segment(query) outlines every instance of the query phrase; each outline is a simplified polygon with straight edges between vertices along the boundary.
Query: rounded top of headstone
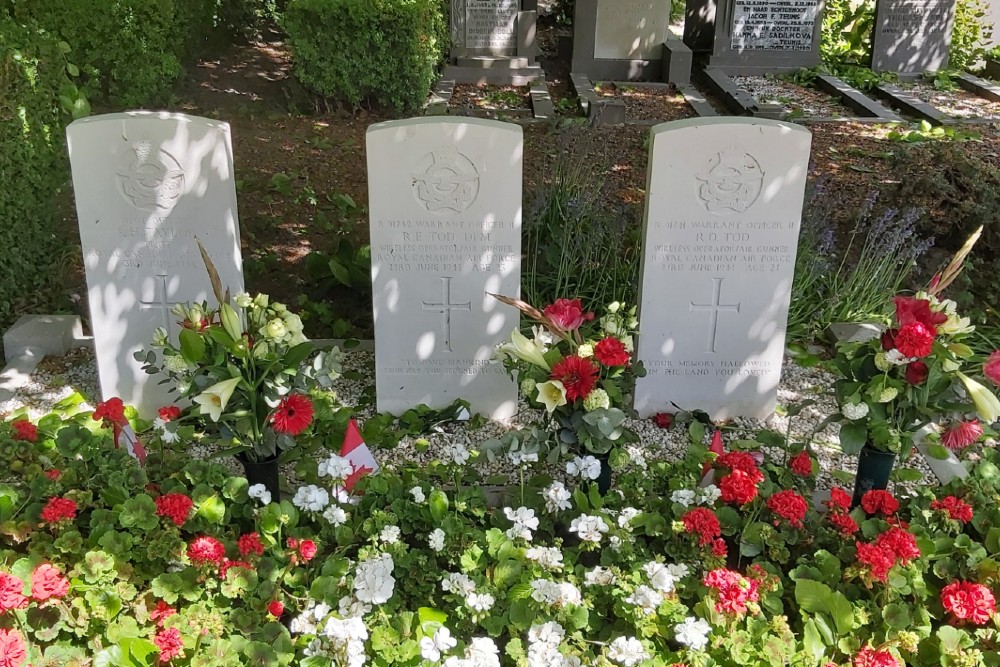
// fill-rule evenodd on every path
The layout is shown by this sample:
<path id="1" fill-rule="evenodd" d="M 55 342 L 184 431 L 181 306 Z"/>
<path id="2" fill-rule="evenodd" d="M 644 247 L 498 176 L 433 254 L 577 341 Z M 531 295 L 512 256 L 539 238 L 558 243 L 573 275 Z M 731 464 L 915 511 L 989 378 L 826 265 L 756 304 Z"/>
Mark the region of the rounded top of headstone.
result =
<path id="1" fill-rule="evenodd" d="M 69 124 L 68 129 L 77 126 L 92 125 L 102 123 L 124 121 L 172 121 L 178 123 L 198 124 L 203 126 L 215 128 L 228 133 L 230 128 L 228 122 L 203 117 L 179 113 L 163 111 L 129 111 L 123 112 L 95 115 L 78 119 Z"/>
<path id="2" fill-rule="evenodd" d="M 367 135 L 382 131 L 424 125 L 449 126 L 470 125 L 498 131 L 509 131 L 518 135 L 523 135 L 523 128 L 519 125 L 503 121 L 470 117 L 455 117 L 451 118 L 429 117 L 419 117 L 407 119 L 386 121 L 370 125 L 367 130 Z"/>
<path id="3" fill-rule="evenodd" d="M 653 135 L 665 132 L 688 128 L 707 127 L 713 127 L 717 129 L 721 127 L 746 126 L 755 126 L 771 128 L 780 128 L 789 132 L 800 132 L 811 135 L 810 131 L 805 127 L 798 124 L 763 118 L 739 117 L 712 117 L 702 118 L 698 117 L 666 122 L 653 126 L 651 131 Z"/>

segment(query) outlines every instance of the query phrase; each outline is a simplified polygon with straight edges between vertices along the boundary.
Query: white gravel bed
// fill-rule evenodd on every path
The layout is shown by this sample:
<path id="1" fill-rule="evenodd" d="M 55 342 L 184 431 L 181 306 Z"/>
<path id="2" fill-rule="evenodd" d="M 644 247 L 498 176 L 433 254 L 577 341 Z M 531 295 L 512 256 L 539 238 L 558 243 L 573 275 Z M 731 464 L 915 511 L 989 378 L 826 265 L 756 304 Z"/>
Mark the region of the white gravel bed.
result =
<path id="1" fill-rule="evenodd" d="M 948 115 L 959 118 L 983 118 L 1000 120 L 1000 103 L 985 99 L 975 94 L 960 88 L 953 90 L 937 90 L 932 84 L 925 81 L 899 83 L 898 87 L 919 99 L 935 107 Z"/>
<path id="2" fill-rule="evenodd" d="M 780 104 L 788 113 L 802 117 L 843 118 L 857 117 L 855 114 L 833 97 L 819 91 L 797 85 L 779 78 L 760 76 L 737 76 L 732 78 L 738 87 L 750 93 L 758 102 Z"/>
<path id="3" fill-rule="evenodd" d="M 817 483 L 820 488 L 829 488 L 833 485 L 849 486 L 856 469 L 856 457 L 840 452 L 836 425 L 829 426 L 817 433 L 812 432 L 836 407 L 828 391 L 835 378 L 821 369 L 800 367 L 790 358 L 786 358 L 778 394 L 779 410 L 768 422 L 738 418 L 727 424 L 724 436 L 727 442 L 739 438 L 752 439 L 759 430 L 767 428 L 783 434 L 790 427 L 783 407 L 809 399 L 817 401 L 791 420 L 789 435 L 792 442 L 811 440 L 821 468 Z M 81 348 L 62 358 L 47 357 L 32 374 L 29 382 L 16 397 L 0 405 L 0 417 L 6 417 L 23 406 L 33 419 L 48 413 L 56 404 L 78 390 L 92 407 L 98 395 L 95 360 L 91 351 Z M 527 427 L 543 415 L 522 401 L 517 416 L 505 422 L 488 421 L 476 430 L 467 421 L 448 424 L 429 434 L 406 437 L 392 450 L 375 449 L 376 458 L 386 467 L 415 462 L 422 464 L 441 458 L 446 445 L 461 443 L 474 451 L 481 442 L 502 436 L 507 430 Z M 681 459 L 689 444 L 686 427 L 678 426 L 663 430 L 651 420 L 628 419 L 626 425 L 638 434 L 640 441 L 628 449 L 633 465 L 644 467 L 647 461 Z M 345 353 L 344 370 L 361 376 L 361 380 L 339 379 L 333 387 L 344 405 L 356 407 L 366 393 L 371 397 L 374 389 L 374 354 L 351 349 Z M 483 457 L 475 465 L 483 475 L 505 474 L 515 477 L 519 472 L 506 458 L 490 463 Z M 938 484 L 922 457 L 916 454 L 905 465 L 923 472 L 923 479 L 915 484 Z M 564 477 L 563 466 L 536 464 L 525 473 L 543 472 L 560 478 Z M 357 407 L 356 416 L 361 422 L 374 414 L 374 406 Z M 773 461 L 783 461 L 782 450 L 764 447 L 765 454 Z M 211 447 L 196 447 L 191 455 L 206 456 L 212 453 Z M 834 472 L 845 478 L 837 481 Z"/>

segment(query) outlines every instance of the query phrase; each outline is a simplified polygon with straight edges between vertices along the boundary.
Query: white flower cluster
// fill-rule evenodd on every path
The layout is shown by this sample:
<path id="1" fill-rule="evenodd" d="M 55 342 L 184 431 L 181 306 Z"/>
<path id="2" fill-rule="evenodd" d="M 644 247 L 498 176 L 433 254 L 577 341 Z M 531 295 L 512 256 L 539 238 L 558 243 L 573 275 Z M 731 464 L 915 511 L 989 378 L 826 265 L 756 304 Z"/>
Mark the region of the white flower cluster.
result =
<path id="1" fill-rule="evenodd" d="M 608 660 L 627 667 L 633 667 L 651 658 L 650 654 L 646 652 L 641 642 L 637 639 L 633 637 L 618 637 L 607 646 L 607 656 Z"/>
<path id="2" fill-rule="evenodd" d="M 565 636 L 565 630 L 558 622 L 550 621 L 543 624 L 537 624 L 530 627 L 528 634 L 527 667 L 580 667 L 581 663 L 580 658 L 563 656 L 559 651 L 559 647 Z"/>
<path id="3" fill-rule="evenodd" d="M 476 637 L 472 639 L 466 650 L 464 658 L 453 656 L 446 659 L 442 667 L 500 667 L 499 650 L 491 638 Z"/>
<path id="4" fill-rule="evenodd" d="M 587 542 L 600 543 L 602 537 L 609 529 L 608 525 L 601 517 L 588 515 L 584 514 L 574 519 L 571 523 L 569 531 L 577 533 L 581 540 Z"/>
<path id="5" fill-rule="evenodd" d="M 248 497 L 257 499 L 262 505 L 267 505 L 271 503 L 272 499 L 272 495 L 267 489 L 264 484 L 253 484 L 248 489 Z"/>
<path id="6" fill-rule="evenodd" d="M 346 511 L 337 505 L 332 504 L 325 509 L 322 515 L 324 519 L 328 521 L 332 526 L 336 527 L 345 523 L 348 519 L 348 515 Z"/>
<path id="7" fill-rule="evenodd" d="M 862 403 L 856 404 L 851 404 L 849 403 L 842 406 L 841 411 L 845 418 L 853 421 L 864 418 L 868 414 L 869 410 L 867 403 Z"/>
<path id="8" fill-rule="evenodd" d="M 361 618 L 368 614 L 372 609 L 372 605 L 360 601 L 352 595 L 348 595 L 341 598 L 338 602 L 338 612 L 342 618 L 357 617 Z"/>
<path id="9" fill-rule="evenodd" d="M 475 591 L 475 583 L 469 576 L 462 573 L 449 573 L 441 580 L 441 586 L 442 590 L 464 597 Z"/>
<path id="10" fill-rule="evenodd" d="M 397 526 L 391 525 L 389 526 L 385 526 L 380 533 L 379 538 L 380 541 L 386 544 L 394 544 L 399 541 L 401 534 L 401 529 Z"/>
<path id="11" fill-rule="evenodd" d="M 421 657 L 425 660 L 436 662 L 440 661 L 442 654 L 450 650 L 456 646 L 457 642 L 451 635 L 450 630 L 444 626 L 435 631 L 434 635 L 430 637 L 426 636 L 421 639 L 420 643 Z"/>
<path id="12" fill-rule="evenodd" d="M 643 566 L 643 570 L 649 579 L 650 585 L 656 590 L 665 594 L 669 594 L 673 592 L 680 580 L 689 574 L 689 568 L 683 564 L 672 564 L 666 565 L 662 563 L 652 561 L 647 563 Z"/>
<path id="13" fill-rule="evenodd" d="M 318 633 L 318 625 L 332 610 L 330 606 L 324 603 L 317 604 L 314 600 L 310 600 L 301 613 L 290 621 L 289 625 L 289 629 L 292 634 L 299 634 L 314 635 Z"/>
<path id="14" fill-rule="evenodd" d="M 708 637 L 711 632 L 712 628 L 710 624 L 704 620 L 693 617 L 687 617 L 683 622 L 674 627 L 676 641 L 692 650 L 699 651 L 707 647 L 708 641 Z"/>
<path id="15" fill-rule="evenodd" d="M 614 584 L 617 578 L 612 570 L 601 566 L 598 566 L 586 573 L 584 584 L 589 587 L 596 586 L 609 586 Z"/>
<path id="16" fill-rule="evenodd" d="M 326 460 L 319 462 L 317 471 L 318 477 L 328 477 L 338 481 L 343 481 L 353 473 L 353 466 L 347 458 L 332 453 Z"/>
<path id="17" fill-rule="evenodd" d="M 416 486 L 411 488 L 409 492 L 413 498 L 415 503 L 421 504 L 425 502 L 426 498 L 423 490 L 420 486 Z"/>
<path id="18" fill-rule="evenodd" d="M 718 486 L 713 484 L 708 486 L 698 489 L 697 496 L 697 502 L 702 505 L 713 506 L 721 496 L 721 491 Z"/>
<path id="19" fill-rule="evenodd" d="M 584 457 L 576 457 L 571 461 L 567 462 L 566 467 L 566 473 L 572 477 L 579 477 L 586 480 L 595 480 L 600 476 L 601 468 L 601 464 L 599 460 L 592 456 L 588 455 Z"/>
<path id="20" fill-rule="evenodd" d="M 564 485 L 561 481 L 554 481 L 547 487 L 541 491 L 541 495 L 544 500 L 546 512 L 555 513 L 564 510 L 570 509 L 572 506 L 570 502 L 571 495 Z"/>
<path id="21" fill-rule="evenodd" d="M 645 457 L 645 452 L 641 447 L 634 445 L 630 445 L 626 447 L 626 451 L 632 464 L 642 470 L 646 470 L 648 467 L 648 463 Z"/>
<path id="22" fill-rule="evenodd" d="M 663 594 L 649 586 L 643 584 L 636 587 L 630 596 L 624 599 L 626 602 L 635 606 L 646 615 L 650 615 L 655 614 L 657 610 L 664 600 Z"/>
<path id="23" fill-rule="evenodd" d="M 487 593 L 470 592 L 465 598 L 465 602 L 468 607 L 474 611 L 480 613 L 488 611 L 492 608 L 495 603 L 495 599 L 491 594 Z"/>
<path id="24" fill-rule="evenodd" d="M 364 650 L 364 643 L 368 636 L 368 631 L 362 619 L 358 617 L 352 617 L 344 619 L 333 617 L 327 620 L 322 634 L 333 645 L 334 664 L 341 664 L 347 667 L 361 667 L 366 661 L 366 656 Z"/>
<path id="25" fill-rule="evenodd" d="M 526 550 L 525 557 L 529 560 L 536 562 L 544 568 L 548 570 L 558 570 L 562 569 L 563 563 L 563 555 L 560 549 L 556 547 L 533 547 Z"/>
<path id="26" fill-rule="evenodd" d="M 642 514 L 642 511 L 632 507 L 625 507 L 620 512 L 617 521 L 620 528 L 625 529 L 627 528 L 632 519 Z"/>
<path id="27" fill-rule="evenodd" d="M 445 546 L 445 540 L 446 534 L 442 529 L 437 528 L 428 535 L 428 544 L 431 549 L 436 552 L 442 552 Z"/>
<path id="28" fill-rule="evenodd" d="M 538 453 L 527 453 L 521 450 L 508 452 L 507 456 L 513 466 L 520 466 L 525 464 L 538 462 Z"/>
<path id="29" fill-rule="evenodd" d="M 158 416 L 153 420 L 153 426 L 159 433 L 160 439 L 166 444 L 172 444 L 179 441 L 180 437 L 176 430 L 178 422 L 174 421 L 167 421 Z"/>
<path id="30" fill-rule="evenodd" d="M 721 497 L 721 492 L 717 486 L 713 484 L 696 490 L 681 489 L 673 492 L 670 498 L 671 502 L 677 503 L 686 508 L 699 504 L 711 506 Z"/>
<path id="31" fill-rule="evenodd" d="M 394 564 L 391 555 L 383 553 L 377 557 L 357 564 L 354 580 L 354 588 L 357 599 L 363 603 L 382 604 L 388 601 L 393 595 L 395 580 L 392 575 Z"/>
<path id="32" fill-rule="evenodd" d="M 306 485 L 298 488 L 295 495 L 292 500 L 293 505 L 303 511 L 321 512 L 330 504 L 330 497 L 327 490 L 315 485 Z"/>
<path id="33" fill-rule="evenodd" d="M 695 504 L 696 493 L 693 490 L 683 489 L 681 490 L 677 490 L 672 493 L 670 498 L 671 502 L 679 504 L 686 508 L 690 507 Z"/>
<path id="34" fill-rule="evenodd" d="M 535 515 L 534 510 L 523 506 L 516 509 L 516 510 L 509 507 L 504 507 L 504 514 L 508 520 L 512 522 L 513 526 L 505 532 L 507 536 L 510 540 L 523 539 L 530 542 L 533 536 L 531 531 L 536 530 L 539 525 L 539 520 Z"/>
<path id="35" fill-rule="evenodd" d="M 577 587 L 568 582 L 558 583 L 543 579 L 536 579 L 531 582 L 532 596 L 535 601 L 559 608 L 571 605 L 581 605 L 583 601 L 581 592 Z"/>
<path id="36" fill-rule="evenodd" d="M 454 443 L 444 447 L 442 451 L 442 456 L 456 465 L 465 465 L 471 456 L 467 448 L 462 443 Z"/>

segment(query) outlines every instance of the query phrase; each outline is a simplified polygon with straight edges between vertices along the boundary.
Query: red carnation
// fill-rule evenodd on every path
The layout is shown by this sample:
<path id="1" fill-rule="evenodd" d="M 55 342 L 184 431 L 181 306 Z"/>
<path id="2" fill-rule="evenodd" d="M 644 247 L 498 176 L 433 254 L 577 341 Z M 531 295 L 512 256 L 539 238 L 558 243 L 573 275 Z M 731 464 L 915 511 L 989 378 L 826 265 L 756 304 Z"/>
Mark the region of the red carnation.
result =
<path id="1" fill-rule="evenodd" d="M 28 598 L 23 595 L 24 583 L 20 578 L 8 573 L 0 572 L 0 614 L 4 613 L 10 610 L 23 608 L 27 606 L 29 602 Z"/>
<path id="2" fill-rule="evenodd" d="M 20 419 L 12 422 L 11 426 L 14 430 L 13 439 L 35 443 L 38 438 L 38 431 L 36 426 L 26 419 Z"/>
<path id="3" fill-rule="evenodd" d="M 561 382 L 565 388 L 567 400 L 571 402 L 585 398 L 593 389 L 596 383 L 598 372 L 598 367 L 588 360 L 575 355 L 569 355 L 553 366 L 549 379 Z"/>
<path id="4" fill-rule="evenodd" d="M 298 550 L 304 562 L 308 562 L 316 555 L 318 548 L 316 544 L 313 540 L 306 539 L 299 542 Z"/>
<path id="5" fill-rule="evenodd" d="M 239 537 L 237 541 L 237 546 L 241 555 L 245 557 L 251 555 L 262 556 L 264 551 L 264 547 L 257 532 L 252 532 Z"/>
<path id="6" fill-rule="evenodd" d="M 867 567 L 868 573 L 871 579 L 885 583 L 887 580 L 889 571 L 895 563 L 895 554 L 888 549 L 876 544 L 871 544 L 856 542 L 857 554 L 857 558 L 858 562 Z"/>
<path id="7" fill-rule="evenodd" d="M 27 659 L 27 648 L 22 636 L 17 630 L 0 628 L 0 667 L 21 667 Z"/>
<path id="8" fill-rule="evenodd" d="M 180 417 L 181 411 L 179 407 L 175 406 L 167 406 L 159 408 L 158 415 L 161 420 L 165 422 L 171 421 Z"/>
<path id="9" fill-rule="evenodd" d="M 979 421 L 975 419 L 954 422 L 947 428 L 941 436 L 941 443 L 950 449 L 955 450 L 959 450 L 969 446 L 977 442 L 983 436 L 983 429 Z"/>
<path id="10" fill-rule="evenodd" d="M 861 497 L 861 506 L 868 515 L 873 515 L 879 513 L 889 516 L 893 515 L 899 508 L 899 502 L 892 494 L 884 490 L 875 489 L 867 492 Z"/>
<path id="11" fill-rule="evenodd" d="M 225 546 L 218 540 L 209 536 L 200 536 L 191 542 L 188 547 L 187 552 L 188 557 L 191 562 L 196 565 L 205 565 L 209 564 L 220 565 L 225 557 Z"/>
<path id="12" fill-rule="evenodd" d="M 121 399 L 116 396 L 103 402 L 99 402 L 91 417 L 96 421 L 102 421 L 104 426 L 108 427 L 114 424 L 125 425 L 127 422 L 124 415 L 124 405 Z"/>
<path id="13" fill-rule="evenodd" d="M 808 453 L 804 450 L 789 460 L 789 466 L 793 473 L 802 476 L 811 476 L 813 469 L 812 460 Z"/>
<path id="14" fill-rule="evenodd" d="M 877 649 L 865 646 L 854 658 L 854 667 L 903 667 L 899 661 L 887 650 Z"/>
<path id="15" fill-rule="evenodd" d="M 935 332 L 924 324 L 920 322 L 912 322 L 901 328 L 895 339 L 896 347 L 903 356 L 909 358 L 923 358 L 931 354 Z"/>
<path id="16" fill-rule="evenodd" d="M 598 342 L 594 348 L 594 357 L 597 361 L 605 366 L 623 366 L 627 365 L 630 359 L 630 355 L 625 345 L 619 339 L 612 337 L 607 337 Z"/>
<path id="17" fill-rule="evenodd" d="M 180 632 L 177 628 L 170 628 L 160 632 L 154 636 L 153 642 L 160 652 L 159 660 L 161 664 L 170 662 L 176 657 L 180 656 L 183 650 L 183 645 Z"/>
<path id="18" fill-rule="evenodd" d="M 890 528 L 876 538 L 875 544 L 892 552 L 897 559 L 904 565 L 920 557 L 920 551 L 916 543 L 915 537 L 907 531 L 897 526 Z"/>
<path id="19" fill-rule="evenodd" d="M 752 455 L 746 452 L 737 451 L 721 454 L 715 461 L 716 467 L 725 468 L 734 471 L 738 470 L 746 473 L 757 484 L 765 478 L 758 468 L 756 461 Z"/>
<path id="20" fill-rule="evenodd" d="M 908 383 L 915 386 L 920 386 L 928 379 L 929 372 L 928 366 L 923 362 L 919 361 L 914 361 L 907 365 L 905 373 L 905 378 Z"/>
<path id="21" fill-rule="evenodd" d="M 652 419 L 659 428 L 668 429 L 673 425 L 674 419 L 673 415 L 669 413 L 657 413 Z"/>
<path id="22" fill-rule="evenodd" d="M 973 519 L 973 509 L 969 504 L 954 496 L 946 496 L 945 498 L 933 501 L 929 507 L 933 510 L 940 510 L 944 511 L 948 514 L 949 518 L 963 523 L 967 523 Z"/>
<path id="23" fill-rule="evenodd" d="M 985 625 L 996 612 L 995 598 L 990 589 L 981 584 L 972 582 L 953 582 L 942 589 L 940 595 L 942 604 L 945 610 L 950 613 L 956 622 L 968 622 L 974 625 Z"/>
<path id="24" fill-rule="evenodd" d="M 48 523 L 57 523 L 64 520 L 71 520 L 75 518 L 78 507 L 75 501 L 59 496 L 50 498 L 46 505 L 41 512 L 41 519 Z"/>
<path id="25" fill-rule="evenodd" d="M 707 573 L 703 580 L 704 585 L 714 590 L 716 597 L 715 608 L 717 612 L 737 615 L 741 615 L 747 611 L 749 604 L 757 602 L 759 598 L 759 583 L 755 580 L 744 577 L 737 572 L 723 568 L 719 568 Z"/>
<path id="26" fill-rule="evenodd" d="M 584 313 L 581 299 L 576 299 L 558 299 L 552 304 L 544 308 L 543 312 L 558 328 L 564 331 L 569 331 L 577 329 L 582 325 L 584 321 L 594 320 L 594 312 Z"/>
<path id="27" fill-rule="evenodd" d="M 282 398 L 277 407 L 270 417 L 270 422 L 276 432 L 294 436 L 298 435 L 306 429 L 312 421 L 314 413 L 313 404 L 307 396 L 297 393 L 293 393 Z"/>
<path id="28" fill-rule="evenodd" d="M 185 494 L 177 493 L 169 493 L 155 499 L 157 516 L 167 517 L 178 527 L 182 526 L 187 520 L 193 507 L 193 500 Z"/>
<path id="29" fill-rule="evenodd" d="M 898 296 L 894 298 L 896 314 L 896 320 L 901 327 L 914 323 L 920 323 L 929 328 L 935 335 L 937 325 L 947 322 L 948 318 L 947 314 L 932 311 L 930 307 L 930 301 L 925 299 L 918 299 L 911 297 Z"/>
<path id="30" fill-rule="evenodd" d="M 995 384 L 1000 385 L 1000 349 L 991 353 L 986 362 L 984 363 L 983 370 L 985 377 Z"/>
<path id="31" fill-rule="evenodd" d="M 849 537 L 855 534 L 860 529 L 858 525 L 850 515 L 844 512 L 836 511 L 832 511 L 827 514 L 828 521 L 845 537 Z"/>
<path id="32" fill-rule="evenodd" d="M 149 616 L 150 620 L 155 622 L 158 626 L 162 627 L 165 619 L 176 614 L 177 613 L 176 609 L 170 606 L 164 600 L 159 600 L 154 610 L 150 612 Z"/>
<path id="33" fill-rule="evenodd" d="M 808 504 L 804 497 L 792 490 L 783 490 L 771 496 L 767 501 L 767 506 L 774 514 L 787 520 L 791 526 L 798 528 L 802 527 L 802 521 L 808 510 Z"/>
<path id="34" fill-rule="evenodd" d="M 34 570 L 31 576 L 31 595 L 36 601 L 41 602 L 53 598 L 62 598 L 68 593 L 70 582 L 55 566 L 46 563 L 39 566 Z"/>
<path id="35" fill-rule="evenodd" d="M 710 510 L 706 508 L 697 508 L 689 511 L 683 515 L 682 520 L 686 532 L 699 535 L 699 545 L 706 545 L 712 542 L 721 535 L 721 526 L 718 517 Z"/>
<path id="36" fill-rule="evenodd" d="M 852 499 L 849 493 L 838 487 L 831 488 L 831 498 L 824 503 L 830 508 L 833 509 L 837 508 L 850 511 Z"/>
<path id="37" fill-rule="evenodd" d="M 274 600 L 269 603 L 267 607 L 268 613 L 276 618 L 280 617 L 284 612 L 284 607 L 282 603 L 278 600 Z"/>
<path id="38" fill-rule="evenodd" d="M 721 479 L 719 484 L 719 488 L 721 492 L 721 499 L 726 503 L 734 503 L 740 505 L 744 505 L 752 501 L 757 496 L 757 487 L 753 478 L 745 472 L 741 470 L 735 470 Z"/>

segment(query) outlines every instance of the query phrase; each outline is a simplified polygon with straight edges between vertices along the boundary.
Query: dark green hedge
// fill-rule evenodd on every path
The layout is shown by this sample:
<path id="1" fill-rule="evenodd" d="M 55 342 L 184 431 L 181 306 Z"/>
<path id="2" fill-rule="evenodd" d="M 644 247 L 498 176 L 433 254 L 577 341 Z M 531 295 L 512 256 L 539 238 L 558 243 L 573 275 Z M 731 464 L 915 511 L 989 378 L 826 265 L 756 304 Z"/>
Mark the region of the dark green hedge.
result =
<path id="1" fill-rule="evenodd" d="M 368 104 L 402 113 L 415 111 L 425 102 L 446 45 L 446 23 L 441 0 L 289 0 L 282 22 L 293 53 L 293 71 L 300 82 L 317 94 L 355 106 Z"/>
<path id="2" fill-rule="evenodd" d="M 11 322 L 18 304 L 35 301 L 33 292 L 50 286 L 53 273 L 53 259 L 60 244 L 57 226 L 56 196 L 68 183 L 68 166 L 65 153 L 64 128 L 71 118 L 66 108 L 78 101 L 80 113 L 86 113 L 86 107 L 66 75 L 68 46 L 36 28 L 20 25 L 0 9 L 0 184 L 0 330 Z"/>

